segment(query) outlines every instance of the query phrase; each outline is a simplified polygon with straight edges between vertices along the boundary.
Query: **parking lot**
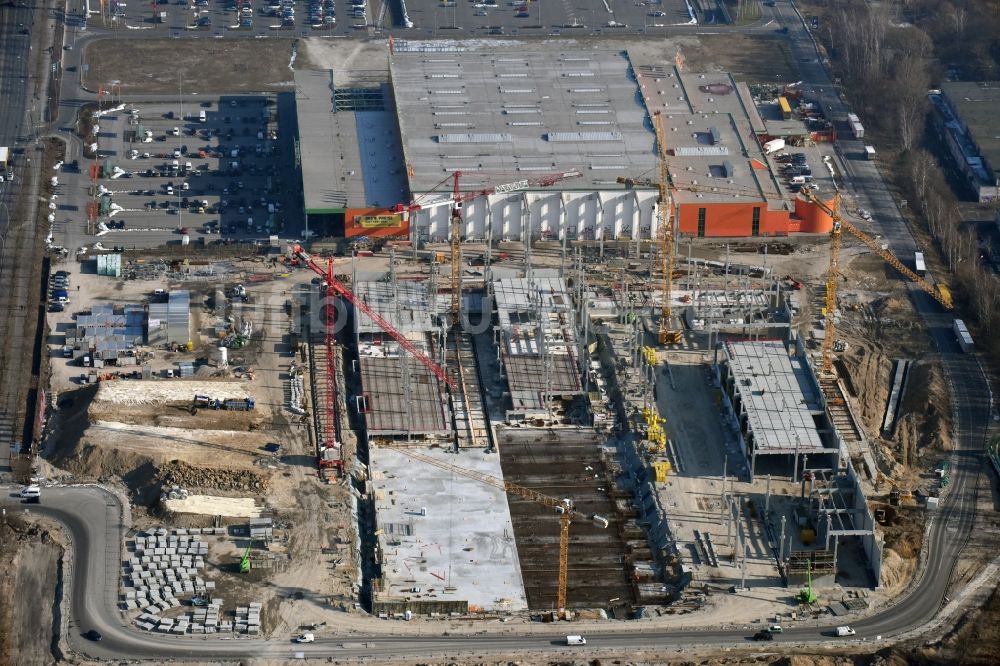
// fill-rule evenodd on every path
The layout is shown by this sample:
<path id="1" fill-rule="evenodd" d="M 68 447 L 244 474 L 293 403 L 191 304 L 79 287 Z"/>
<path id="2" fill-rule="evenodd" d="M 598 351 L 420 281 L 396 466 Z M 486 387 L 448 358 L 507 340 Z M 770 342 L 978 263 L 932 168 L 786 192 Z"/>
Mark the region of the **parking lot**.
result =
<path id="1" fill-rule="evenodd" d="M 398 1 L 375 0 L 160 0 L 155 4 L 111 1 L 107 23 L 95 14 L 86 25 L 92 28 L 108 28 L 134 37 L 136 29 L 146 31 L 153 36 L 189 37 L 196 36 L 214 37 L 321 36 L 356 37 L 379 29 L 390 30 L 399 37 L 491 35 L 606 34 L 654 32 L 659 28 L 688 23 L 691 19 L 685 0 L 633 0 L 629 3 L 604 0 L 404 0 L 409 24 L 405 28 Z M 71 41 L 80 34 L 81 15 L 71 22 Z M 705 23 L 706 17 L 699 14 L 698 20 Z"/>
<path id="2" fill-rule="evenodd" d="M 379 24 L 380 17 L 387 28 L 392 22 L 388 6 L 366 0 L 320 0 L 158 0 L 156 4 L 127 2 L 114 2 L 109 3 L 110 20 L 105 24 L 99 16 L 90 17 L 88 27 L 125 31 L 146 30 L 157 36 L 185 37 L 200 36 L 221 38 L 228 37 L 259 37 L 273 35 L 306 37 L 316 35 L 350 34 Z M 355 16 L 353 1 L 358 3 L 359 16 Z"/>
<path id="3" fill-rule="evenodd" d="M 629 2 L 615 2 L 611 0 L 548 0 L 544 2 L 521 0 L 405 0 L 409 19 L 414 25 L 412 32 L 422 36 L 517 35 L 521 36 L 559 34 L 570 36 L 577 34 L 611 34 L 639 32 L 686 23 L 690 20 L 684 0 L 633 0 Z M 410 36 L 411 30 L 399 36 Z"/>
<path id="4" fill-rule="evenodd" d="M 125 110 L 102 116 L 98 138 L 100 166 L 82 165 L 78 174 L 69 169 L 60 176 L 63 204 L 54 225 L 55 241 L 70 249 L 82 246 L 141 248 L 173 243 L 209 243 L 222 240 L 257 241 L 274 234 L 294 237 L 301 223 L 301 198 L 292 147 L 294 117 L 290 95 L 270 96 L 229 96 L 126 105 Z"/>

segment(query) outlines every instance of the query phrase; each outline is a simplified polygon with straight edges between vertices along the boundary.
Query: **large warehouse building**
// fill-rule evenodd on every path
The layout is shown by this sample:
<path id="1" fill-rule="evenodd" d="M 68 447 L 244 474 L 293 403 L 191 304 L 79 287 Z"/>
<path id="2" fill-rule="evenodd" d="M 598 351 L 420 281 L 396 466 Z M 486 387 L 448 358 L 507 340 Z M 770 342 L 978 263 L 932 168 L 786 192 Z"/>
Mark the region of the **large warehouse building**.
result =
<path id="1" fill-rule="evenodd" d="M 501 51 L 459 47 L 442 51 L 408 50 L 397 46 L 389 55 L 388 83 L 364 90 L 336 88 L 336 72 L 296 72 L 300 151 L 308 229 L 322 237 L 387 236 L 426 242 L 446 241 L 450 232 L 450 211 L 456 185 L 462 201 L 463 237 L 468 240 L 614 240 L 656 237 L 657 155 L 652 113 L 662 113 L 674 191 L 676 231 L 683 235 L 712 237 L 785 235 L 793 232 L 824 233 L 831 229 L 831 219 L 811 203 L 785 193 L 761 147 L 768 134 L 746 86 L 723 74 L 692 74 L 656 64 L 635 63 L 621 51 Z M 818 175 L 815 187 L 829 198 L 834 189 Z"/>
<path id="2" fill-rule="evenodd" d="M 985 82 L 944 82 L 939 92 L 932 92 L 929 96 L 936 112 L 933 117 L 939 132 L 948 147 L 956 166 L 965 178 L 976 198 L 981 203 L 996 201 L 1000 196 L 1000 123 L 997 112 L 1000 107 L 1000 81 Z"/>

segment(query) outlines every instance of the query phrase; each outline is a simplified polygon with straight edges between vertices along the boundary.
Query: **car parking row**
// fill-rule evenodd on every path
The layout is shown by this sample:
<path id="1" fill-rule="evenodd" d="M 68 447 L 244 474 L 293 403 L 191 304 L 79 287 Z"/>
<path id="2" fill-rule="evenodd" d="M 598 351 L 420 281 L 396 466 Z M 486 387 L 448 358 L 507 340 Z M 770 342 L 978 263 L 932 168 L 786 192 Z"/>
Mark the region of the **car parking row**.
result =
<path id="1" fill-rule="evenodd" d="M 167 30 L 172 37 L 210 36 L 215 37 L 284 35 L 305 36 L 337 34 L 347 36 L 370 27 L 398 29 L 396 11 L 377 5 L 369 6 L 365 0 L 208 0 L 156 0 L 154 5 L 120 2 L 110 4 L 115 28 Z M 546 3 L 530 0 L 409 0 L 406 4 L 408 27 L 418 34 L 455 35 L 454 30 L 501 35 L 526 33 L 559 34 L 563 32 L 589 34 L 635 32 L 688 23 L 690 6 L 683 0 L 644 0 L 633 3 L 606 3 L 601 0 L 584 0 L 578 3 Z"/>
<path id="2" fill-rule="evenodd" d="M 150 247 L 166 243 L 206 243 L 218 240 L 256 241 L 283 232 L 288 221 L 297 229 L 299 182 L 289 166 L 290 135 L 281 141 L 274 97 L 257 97 L 207 101 L 181 108 L 176 104 L 149 103 L 101 117 L 96 182 L 91 168 L 82 169 L 83 173 L 64 172 L 60 185 L 63 211 L 87 210 L 86 232 L 73 231 L 81 214 L 56 215 L 56 242 L 68 246 L 110 250 L 116 247 Z"/>
<path id="3" fill-rule="evenodd" d="M 789 153 L 785 152 L 776 155 L 774 159 L 779 165 L 779 171 L 783 178 L 786 186 L 790 192 L 799 192 L 802 187 L 812 182 L 813 178 L 812 170 L 808 163 L 806 153 Z"/>
<path id="4" fill-rule="evenodd" d="M 66 271 L 60 270 L 53 273 L 49 282 L 49 297 L 48 312 L 62 312 L 70 302 L 69 291 L 71 287 L 70 280 L 70 274 Z"/>

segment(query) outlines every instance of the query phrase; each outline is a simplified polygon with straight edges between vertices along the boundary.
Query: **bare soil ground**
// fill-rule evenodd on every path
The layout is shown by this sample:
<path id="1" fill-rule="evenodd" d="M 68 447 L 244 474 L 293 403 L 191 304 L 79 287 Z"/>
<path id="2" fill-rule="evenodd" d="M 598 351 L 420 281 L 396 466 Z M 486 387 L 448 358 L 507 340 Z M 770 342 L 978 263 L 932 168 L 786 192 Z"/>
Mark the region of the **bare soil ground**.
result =
<path id="1" fill-rule="evenodd" d="M 53 605 L 56 588 L 58 562 L 63 554 L 59 535 L 45 527 L 11 515 L 0 520 L 0 559 L 4 564 L 0 569 L 0 609 L 0 664 L 35 665 L 57 663 L 51 651 L 53 616 Z M 19 601 L 15 604 L 10 601 L 15 599 Z"/>
<path id="2" fill-rule="evenodd" d="M 292 85 L 292 71 L 289 66 L 294 40 L 269 38 L 265 40 L 238 39 L 226 40 L 202 39 L 103 39 L 88 44 L 85 60 L 89 67 L 84 76 L 84 86 L 95 91 L 105 82 L 116 80 L 121 82 L 121 90 L 124 95 L 163 93 L 177 95 L 179 83 L 183 93 L 212 94 L 289 91 Z"/>
<path id="3" fill-rule="evenodd" d="M 490 47 L 497 50 L 538 49 L 565 49 L 568 45 L 605 50 L 627 49 L 635 61 L 673 64 L 679 51 L 689 71 L 729 71 L 739 80 L 766 83 L 784 83 L 798 80 L 796 65 L 792 59 L 784 37 L 728 34 L 648 39 L 632 38 L 628 40 L 592 39 L 584 38 L 551 40 L 533 40 L 529 43 L 517 40 L 495 40 Z M 331 40 L 312 38 L 302 40 L 303 50 L 296 62 L 296 69 L 312 68 L 333 69 L 338 75 L 338 82 L 356 83 L 386 68 L 387 43 L 381 40 L 364 42 Z"/>
<path id="4" fill-rule="evenodd" d="M 799 80 L 797 64 L 793 61 L 785 36 L 767 36 L 727 33 L 716 35 L 698 35 L 698 44 L 685 46 L 682 51 L 688 71 L 729 71 L 736 79 L 752 83 L 789 83 Z"/>

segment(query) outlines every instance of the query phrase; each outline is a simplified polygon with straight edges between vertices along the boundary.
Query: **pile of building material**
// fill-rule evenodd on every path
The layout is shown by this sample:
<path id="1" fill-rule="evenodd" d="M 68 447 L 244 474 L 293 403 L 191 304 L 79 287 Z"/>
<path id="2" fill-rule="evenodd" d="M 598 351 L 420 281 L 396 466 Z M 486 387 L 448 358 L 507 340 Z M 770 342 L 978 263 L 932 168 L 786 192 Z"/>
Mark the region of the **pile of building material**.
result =
<path id="1" fill-rule="evenodd" d="M 138 533 L 133 540 L 127 543 L 127 548 L 131 554 L 124 568 L 124 581 L 121 607 L 126 610 L 142 609 L 144 614 L 156 616 L 161 612 L 180 605 L 177 596 L 191 596 L 195 594 L 204 594 L 214 589 L 216 583 L 202 579 L 198 571 L 204 567 L 204 560 L 208 552 L 208 544 L 198 536 L 203 533 L 224 535 L 226 528 L 211 528 L 175 529 L 170 537 L 164 527 L 145 533 Z"/>
<path id="2" fill-rule="evenodd" d="M 261 630 L 260 623 L 260 615 L 262 607 L 262 603 L 258 602 L 254 602 L 245 607 L 238 607 L 236 613 L 236 618 L 235 629 L 237 633 L 259 634 Z"/>

